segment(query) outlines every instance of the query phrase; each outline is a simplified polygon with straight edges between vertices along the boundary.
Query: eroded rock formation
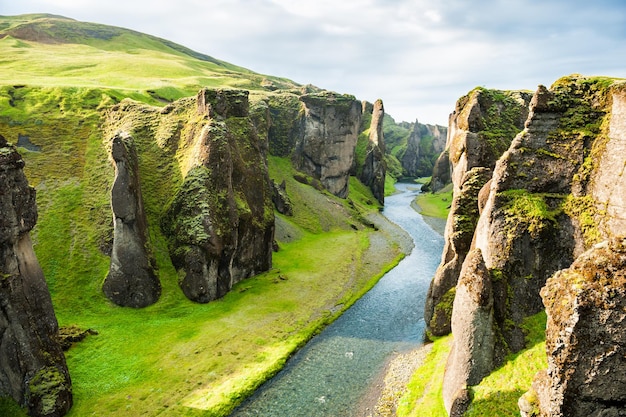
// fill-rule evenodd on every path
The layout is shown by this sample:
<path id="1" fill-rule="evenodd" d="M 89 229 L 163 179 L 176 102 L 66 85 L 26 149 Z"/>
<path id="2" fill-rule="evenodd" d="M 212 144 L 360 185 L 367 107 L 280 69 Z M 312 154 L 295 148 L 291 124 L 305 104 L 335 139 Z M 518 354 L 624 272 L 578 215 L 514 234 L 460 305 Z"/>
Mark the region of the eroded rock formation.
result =
<path id="1" fill-rule="evenodd" d="M 548 280 L 541 293 L 547 311 L 546 349 L 548 356 L 548 370 L 535 377 L 532 390 L 519 401 L 524 417 L 534 416 L 559 417 L 626 416 L 626 334 L 623 329 L 626 324 L 626 239 L 616 238 L 597 245 L 577 258 L 570 268 L 558 272 Z"/>
<path id="2" fill-rule="evenodd" d="M 353 165 L 354 153 L 358 137 L 362 108 L 361 103 L 351 96 L 341 95 L 330 92 L 307 94 L 300 97 L 303 107 L 303 114 L 300 119 L 297 138 L 292 158 L 297 169 L 319 180 L 330 193 L 343 198 L 347 197 L 349 176 Z"/>
<path id="3" fill-rule="evenodd" d="M 111 255 L 110 270 L 103 284 L 103 291 L 110 300 L 119 305 L 138 308 L 150 305 L 157 301 L 161 292 L 161 286 L 155 270 L 155 262 L 151 253 L 149 244 L 147 223 L 144 210 L 139 177 L 137 157 L 132 137 L 124 133 L 119 133 L 112 138 L 110 145 L 110 156 L 115 167 L 115 177 L 111 192 L 111 204 L 114 220 L 114 235 Z"/>
<path id="4" fill-rule="evenodd" d="M 271 268 L 274 221 L 271 190 L 265 159 L 255 127 L 249 117 L 248 93 L 244 91 L 218 90 L 203 89 L 198 95 L 197 106 L 200 117 L 195 128 L 196 134 L 189 145 L 193 149 L 188 171 L 172 203 L 166 212 L 161 223 L 162 229 L 169 239 L 170 253 L 174 265 L 179 272 L 181 288 L 187 297 L 194 301 L 203 303 L 224 296 L 236 282 Z"/>
<path id="5" fill-rule="evenodd" d="M 470 248 L 479 215 L 478 204 L 478 196 L 481 189 L 491 178 L 496 162 L 508 147 L 517 133 L 522 130 L 528 111 L 530 94 L 518 92 L 509 92 L 477 88 L 457 101 L 455 110 L 450 117 L 450 122 L 447 149 L 441 156 L 433 173 L 432 189 L 442 187 L 448 178 L 452 178 L 454 188 L 453 199 L 446 227 L 444 248 L 441 262 L 431 283 L 425 305 L 425 319 L 429 330 L 433 335 L 440 336 L 450 332 L 450 324 L 453 293 L 465 257 Z"/>
<path id="6" fill-rule="evenodd" d="M 360 177 L 361 182 L 370 188 L 375 198 L 382 204 L 384 204 L 386 165 L 384 157 L 385 149 L 383 131 L 384 108 L 382 100 L 378 99 L 373 105 L 372 116 L 369 133 L 369 139 L 365 158 Z"/>
<path id="7" fill-rule="evenodd" d="M 578 256 L 569 268 L 556 272 L 547 282 L 541 293 L 548 318 L 546 334 L 546 351 L 548 359 L 548 370 L 537 373 L 530 390 L 519 401 L 522 416 L 531 417 L 622 416 L 626 415 L 626 384 L 624 362 L 626 342 L 623 331 L 626 314 L 626 227 L 623 194 L 626 185 L 624 178 L 624 152 L 626 140 L 626 85 L 611 79 L 563 79 L 552 90 L 573 90 L 578 94 L 570 95 L 568 102 L 554 96 L 553 101 L 562 106 L 576 104 L 578 108 L 569 107 L 568 112 L 586 123 L 586 132 L 583 137 L 589 143 L 583 167 L 573 177 L 572 192 L 565 206 L 577 231 L 576 238 L 578 248 L 584 248 L 603 238 L 607 239 Z"/>
<path id="8" fill-rule="evenodd" d="M 489 288 L 479 283 L 489 276 L 493 303 L 492 314 L 494 337 L 486 339 L 471 324 L 484 319 L 485 311 L 471 308 L 463 315 L 452 312 L 452 333 L 469 334 L 468 343 L 455 343 L 448 362 L 449 369 L 459 367 L 455 358 L 493 358 L 491 366 L 474 368 L 480 361 L 465 362 L 469 370 L 451 369 L 447 371 L 461 377 L 447 379 L 444 388 L 445 402 L 449 412 L 458 400 L 465 400 L 462 389 L 478 382 L 469 376 L 482 374 L 498 366 L 506 353 L 520 351 L 525 342 L 521 324 L 523 319 L 543 309 L 540 290 L 554 272 L 569 266 L 579 253 L 600 239 L 617 233 L 608 227 L 621 224 L 621 198 L 608 197 L 623 183 L 618 172 L 607 173 L 599 164 L 607 158 L 607 149 L 620 149 L 622 134 L 613 132 L 609 127 L 611 107 L 620 109 L 619 99 L 623 85 L 607 79 L 572 76 L 557 81 L 550 89 L 540 86 L 532 98 L 529 115 L 523 131 L 516 136 L 509 148 L 497 162 L 491 179 L 478 195 L 480 215 L 472 239 L 472 260 L 466 258 L 458 282 Z M 599 183 L 612 190 L 603 201 L 595 195 Z M 618 110 L 614 126 L 621 124 Z M 623 166 L 623 155 L 621 161 L 613 166 Z M 453 160 L 455 153 L 451 147 L 450 155 Z M 460 290 L 465 284 L 456 288 L 457 297 Z M 614 210 L 607 209 L 613 203 Z"/>
<path id="9" fill-rule="evenodd" d="M 22 406 L 26 407 L 31 416 L 64 416 L 72 405 L 71 382 L 62 349 L 56 338 L 58 326 L 47 285 L 32 247 L 30 232 L 37 220 L 37 212 L 35 200 L 35 190 L 29 186 L 23 172 L 24 162 L 19 153 L 0 135 L 0 244 L 0 335 L 0 395 L 11 397 Z"/>
<path id="10" fill-rule="evenodd" d="M 438 156 L 445 150 L 447 134 L 447 128 L 438 125 L 422 124 L 417 121 L 413 124 L 413 128 L 407 140 L 407 147 L 400 160 L 404 171 L 406 175 L 413 178 L 430 176 L 434 168 L 433 158 Z"/>
<path id="11" fill-rule="evenodd" d="M 143 194 L 144 208 L 153 228 L 159 223 L 167 242 L 171 260 L 178 273 L 180 286 L 185 295 L 193 301 L 204 303 L 223 296 L 239 281 L 271 268 L 274 226 L 274 213 L 267 161 L 270 106 L 263 100 L 250 103 L 247 91 L 202 89 L 196 97 L 184 98 L 161 109 L 125 100 L 109 110 L 104 128 L 105 132 L 125 131 L 131 135 L 138 150 L 150 147 L 150 154 L 139 156 L 138 177 L 142 182 L 149 177 L 151 193 Z"/>

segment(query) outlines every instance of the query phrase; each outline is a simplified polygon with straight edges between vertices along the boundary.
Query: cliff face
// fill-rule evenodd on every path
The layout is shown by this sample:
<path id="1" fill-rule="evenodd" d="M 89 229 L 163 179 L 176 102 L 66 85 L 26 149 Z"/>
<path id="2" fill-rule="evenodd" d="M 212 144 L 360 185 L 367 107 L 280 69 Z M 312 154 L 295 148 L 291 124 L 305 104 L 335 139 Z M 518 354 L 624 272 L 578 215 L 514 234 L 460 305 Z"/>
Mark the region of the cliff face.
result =
<path id="1" fill-rule="evenodd" d="M 386 165 L 384 157 L 385 151 L 383 128 L 384 109 L 382 100 L 378 100 L 373 104 L 372 117 L 369 132 L 369 138 L 365 159 L 360 176 L 360 180 L 370 188 L 375 198 L 384 205 Z"/>
<path id="2" fill-rule="evenodd" d="M 303 114 L 299 120 L 298 133 L 292 158 L 297 169 L 319 180 L 328 191 L 337 196 L 344 198 L 348 195 L 348 184 L 350 172 L 353 166 L 354 154 L 359 132 L 362 108 L 361 103 L 350 96 L 339 95 L 328 92 L 313 94 L 308 94 L 300 97 L 303 107 Z"/>
<path id="3" fill-rule="evenodd" d="M 202 89 L 195 99 L 183 99 L 161 110 L 127 102 L 115 107 L 109 112 L 106 131 L 115 132 L 121 130 L 129 132 L 138 143 L 137 147 L 152 147 L 158 159 L 150 171 L 151 180 L 163 183 L 158 190 L 162 201 L 152 208 L 160 219 L 161 230 L 167 239 L 171 260 L 179 275 L 179 284 L 185 295 L 193 301 L 204 303 L 223 296 L 238 281 L 271 268 L 274 221 L 271 189 L 266 162 L 269 109 L 266 102 L 259 102 L 250 107 L 247 91 Z"/>
<path id="4" fill-rule="evenodd" d="M 406 148 L 401 158 L 401 162 L 405 175 L 413 178 L 431 176 L 437 157 L 445 150 L 447 135 L 447 129 L 441 126 L 425 124 L 422 124 L 416 121 L 408 138 Z"/>
<path id="5" fill-rule="evenodd" d="M 115 178 L 111 193 L 111 204 L 114 220 L 114 235 L 109 274 L 104 281 L 103 288 L 104 293 L 110 300 L 119 305 L 138 308 L 150 305 L 157 301 L 161 292 L 161 286 L 155 270 L 155 262 L 149 249 L 147 222 L 143 206 L 138 168 L 137 156 L 132 137 L 120 133 L 113 138 L 111 142 L 110 156 L 115 167 Z"/>
<path id="6" fill-rule="evenodd" d="M 548 369 L 536 375 L 530 394 L 525 394 L 519 402 L 523 416 L 558 416 L 579 417 L 588 416 L 623 415 L 626 408 L 626 335 L 623 330 L 626 323 L 626 241 L 621 238 L 603 242 L 578 257 L 570 268 L 559 271 L 550 278 L 541 292 L 548 317 L 546 336 L 546 349 L 548 356 Z"/>
<path id="7" fill-rule="evenodd" d="M 546 351 L 548 358 L 548 370 L 537 373 L 530 391 L 520 399 L 519 404 L 523 416 L 577 416 L 623 415 L 626 408 L 624 357 L 626 353 L 623 329 L 625 317 L 626 250 L 624 238 L 626 231 L 623 194 L 626 184 L 623 177 L 626 136 L 625 107 L 626 97 L 624 84 L 601 79 L 594 82 L 562 82 L 556 86 L 559 90 L 571 90 L 576 86 L 580 108 L 575 113 L 588 121 L 594 113 L 598 119 L 595 125 L 587 124 L 590 145 L 581 170 L 574 176 L 568 208 L 579 237 L 577 247 L 586 248 L 598 240 L 607 239 L 579 256 L 569 268 L 556 272 L 547 282 L 541 293 L 548 319 L 546 333 Z"/>
<path id="8" fill-rule="evenodd" d="M 618 229 L 607 228 L 621 223 L 621 197 L 602 199 L 596 190 L 609 187 L 624 186 L 618 170 L 612 170 L 610 174 L 602 166 L 607 149 L 619 149 L 621 133 L 617 134 L 609 129 L 611 106 L 620 90 L 611 80 L 570 77 L 557 81 L 550 90 L 540 86 L 532 99 L 525 129 L 514 139 L 509 148 L 497 162 L 491 179 L 479 194 L 478 207 L 481 211 L 471 242 L 472 256 L 464 260 L 454 301 L 451 326 L 455 339 L 444 381 L 444 401 L 448 410 L 458 412 L 454 406 L 465 398 L 464 387 L 475 384 L 499 364 L 506 353 L 518 351 L 524 347 L 524 335 L 520 326 L 523 319 L 543 309 L 540 292 L 546 281 L 554 272 L 569 266 L 580 252 L 602 238 L 618 233 Z M 468 288 L 476 292 L 477 286 L 484 289 L 481 299 L 494 299 L 489 314 L 481 307 L 487 304 L 468 302 L 468 297 L 459 297 L 458 293 L 466 293 Z M 457 154 L 451 146 L 450 156 L 453 161 Z M 618 165 L 623 169 L 623 155 Z M 487 278 L 490 285 L 483 285 Z M 489 336 L 483 333 L 489 328 Z M 614 203 L 612 210 L 606 208 Z"/>
<path id="9" fill-rule="evenodd" d="M 527 106 L 530 100 L 530 94 L 518 92 L 507 92 L 495 90 L 476 89 L 457 101 L 455 110 L 450 117 L 450 122 L 447 149 L 438 160 L 437 171 L 433 171 L 432 189 L 437 184 L 444 185 L 447 178 L 451 178 L 454 186 L 453 199 L 446 227 L 444 249 L 441 262 L 431 283 L 425 305 L 425 319 L 429 330 L 433 335 L 440 336 L 450 332 L 450 324 L 453 293 L 464 259 L 470 248 L 479 214 L 478 205 L 479 192 L 491 177 L 497 160 L 510 144 L 514 137 L 523 127 L 524 121 L 528 114 Z"/>
<path id="10" fill-rule="evenodd" d="M 14 147 L 8 145 L 4 137 L 0 136 L 0 210 L 0 289 L 1 296 L 0 331 L 2 337 L 0 344 L 0 395 L 12 397 L 17 402 L 28 409 L 31 416 L 64 416 L 72 405 L 71 382 L 63 353 L 57 340 L 58 326 L 48 289 L 43 274 L 33 250 L 29 232 L 35 225 L 37 218 L 34 189 L 29 187 L 23 172 L 24 162 Z"/>

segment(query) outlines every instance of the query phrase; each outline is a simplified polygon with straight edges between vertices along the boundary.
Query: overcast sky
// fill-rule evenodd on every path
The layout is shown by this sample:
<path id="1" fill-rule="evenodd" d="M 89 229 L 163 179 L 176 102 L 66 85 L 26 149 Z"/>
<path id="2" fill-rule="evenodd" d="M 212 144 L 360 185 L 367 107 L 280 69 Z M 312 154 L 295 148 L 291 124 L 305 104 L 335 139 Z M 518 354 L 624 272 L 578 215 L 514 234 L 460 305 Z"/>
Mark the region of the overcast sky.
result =
<path id="1" fill-rule="evenodd" d="M 387 112 L 398 121 L 402 120 L 445 125 L 457 99 L 476 86 L 503 89 L 535 89 L 540 83 L 548 86 L 561 76 L 576 73 L 626 78 L 626 0 L 265 0 L 0 0 L 0 16 L 39 12 L 53 13 L 80 20 L 124 27 L 168 39 L 198 51 L 260 73 L 285 77 L 302 84 L 313 84 L 322 88 L 355 95 L 358 99 L 372 101 L 382 97 Z"/>

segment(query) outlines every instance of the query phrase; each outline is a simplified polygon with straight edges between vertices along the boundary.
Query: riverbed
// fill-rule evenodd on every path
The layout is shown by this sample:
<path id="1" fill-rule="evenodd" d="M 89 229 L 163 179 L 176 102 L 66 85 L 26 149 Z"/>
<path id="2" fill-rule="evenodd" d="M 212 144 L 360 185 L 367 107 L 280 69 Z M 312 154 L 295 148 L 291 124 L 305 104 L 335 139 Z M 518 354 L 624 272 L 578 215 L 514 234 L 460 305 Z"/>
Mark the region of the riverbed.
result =
<path id="1" fill-rule="evenodd" d="M 397 266 L 382 277 L 379 282 L 340 317 L 315 337 L 288 361 L 283 370 L 262 386 L 231 415 L 235 417 L 257 416 L 270 417 L 362 417 L 363 412 L 358 405 L 363 403 L 363 397 L 372 393 L 371 388 L 381 374 L 388 360 L 399 353 L 414 350 L 422 345 L 425 326 L 423 317 L 424 302 L 430 281 L 439 263 L 443 245 L 443 237 L 423 220 L 422 216 L 410 207 L 420 187 L 413 184 L 397 184 L 396 188 L 402 192 L 386 198 L 383 213 L 387 218 L 401 227 L 414 239 L 414 249 Z"/>

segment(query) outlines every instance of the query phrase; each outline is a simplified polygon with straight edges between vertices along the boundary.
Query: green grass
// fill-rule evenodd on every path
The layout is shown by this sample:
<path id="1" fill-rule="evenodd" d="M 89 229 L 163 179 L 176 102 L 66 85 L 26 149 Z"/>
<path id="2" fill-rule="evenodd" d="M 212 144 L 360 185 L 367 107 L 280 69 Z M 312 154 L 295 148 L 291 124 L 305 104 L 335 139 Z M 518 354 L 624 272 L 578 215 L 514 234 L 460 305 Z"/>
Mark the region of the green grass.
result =
<path id="1" fill-rule="evenodd" d="M 400 399 L 396 415 L 399 417 L 419 417 L 423 416 L 436 417 L 447 417 L 447 413 L 444 407 L 442 393 L 443 373 L 452 342 L 452 336 L 445 336 L 434 341 L 431 350 L 428 354 L 423 364 L 413 375 L 408 385 L 406 394 Z"/>
<path id="2" fill-rule="evenodd" d="M 0 34 L 8 35 L 0 39 L 0 85 L 23 85 L 53 87 L 84 87 L 117 89 L 124 96 L 129 96 L 154 104 L 193 95 L 202 87 L 232 87 L 268 92 L 265 87 L 289 89 L 296 88 L 297 84 L 285 79 L 258 74 L 246 69 L 198 53 L 168 41 L 125 29 L 42 15 L 3 17 L 0 21 Z"/>
<path id="3" fill-rule="evenodd" d="M 545 345 L 545 337 L 546 315 L 544 311 L 526 319 L 522 327 L 527 331 L 526 343 L 527 347 L 523 350 L 508 357 L 504 365 L 493 372 L 482 380 L 480 384 L 472 388 L 474 393 L 474 400 L 465 416 L 469 417 L 492 416 L 513 417 L 519 416 L 518 399 L 530 388 L 534 375 L 539 371 L 547 368 L 547 363 Z"/>
<path id="4" fill-rule="evenodd" d="M 520 416 L 517 402 L 520 396 L 530 388 L 534 374 L 547 367 L 545 348 L 545 335 L 546 315 L 544 311 L 525 319 L 522 326 L 526 333 L 526 348 L 519 352 L 508 356 L 502 366 L 483 379 L 479 385 L 471 387 L 473 394 L 473 401 L 465 416 L 470 417 L 498 416 L 507 417 Z M 397 413 L 397 417 L 437 416 L 446 417 L 442 396 L 443 375 L 453 336 L 436 339 L 424 363 L 414 374 L 408 386 L 408 392 L 401 398 Z"/>
<path id="5" fill-rule="evenodd" d="M 164 299 L 155 305 L 139 311 L 111 306 L 105 301 L 87 311 L 68 310 L 56 305 L 60 321 L 95 329 L 100 333 L 75 346 L 66 354 L 74 385 L 75 404 L 69 416 L 98 415 L 136 415 L 162 413 L 166 415 L 226 415 L 242 398 L 279 369 L 288 356 L 360 295 L 364 287 L 372 286 L 372 276 L 353 277 L 351 271 L 358 267 L 368 245 L 367 235 L 343 231 L 321 234 L 306 233 L 298 242 L 286 245 L 274 256 L 274 270 L 242 282 L 221 300 L 203 305 L 191 303 L 178 294 L 164 294 Z"/>
<path id="6" fill-rule="evenodd" d="M 270 175 L 279 182 L 285 180 L 296 214 L 286 220 L 296 232 L 296 239 L 280 242 L 280 251 L 274 255 L 273 270 L 240 283 L 224 299 L 204 305 L 192 303 L 180 291 L 164 238 L 157 226 L 163 200 L 173 182 L 180 181 L 180 171 L 170 163 L 174 158 L 154 143 L 147 131 L 136 135 L 143 192 L 152 244 L 163 289 L 161 300 L 149 308 L 137 310 L 113 306 L 103 295 L 100 288 L 109 266 L 109 258 L 98 249 L 110 238 L 111 224 L 108 191 L 114 175 L 102 139 L 111 132 L 102 132 L 96 107 L 111 90 L 23 87 L 18 101 L 0 111 L 0 133 L 14 142 L 19 134 L 29 135 L 31 141 L 42 148 L 41 153 L 19 149 L 25 158 L 27 178 L 38 190 L 39 223 L 32 233 L 36 252 L 48 282 L 59 323 L 93 329 L 98 332 L 67 352 L 75 402 L 69 416 L 103 415 L 114 416 L 163 414 L 176 416 L 225 415 L 247 394 L 280 369 L 285 360 L 300 346 L 373 285 L 383 272 L 398 262 L 402 254 L 390 241 L 378 257 L 369 256 L 369 237 L 374 231 L 362 223 L 364 217 L 377 212 L 380 207 L 367 187 L 351 177 L 349 200 L 343 200 L 292 179 L 295 172 L 286 158 L 270 157 Z M 62 117 L 56 108 L 59 98 L 67 101 Z M 10 416 L 12 403 L 5 400 L 0 410 Z M 92 105 L 80 107 L 81 99 Z"/>
<path id="7" fill-rule="evenodd" d="M 451 186 L 448 186 L 436 193 L 421 193 L 416 199 L 416 204 L 418 205 L 420 214 L 427 216 L 446 219 L 450 210 L 450 206 L 452 202 L 452 191 Z"/>
<path id="8" fill-rule="evenodd" d="M 287 91 L 297 85 L 287 80 L 265 76 L 198 54 L 169 42 L 117 28 L 82 23 L 78 32 L 65 21 L 45 17 L 33 27 L 41 35 L 60 42 L 45 45 L 10 33 L 0 41 L 0 133 L 13 143 L 22 134 L 42 150 L 37 152 L 19 148 L 26 162 L 25 174 L 37 191 L 39 221 L 32 233 L 35 250 L 48 282 L 59 323 L 98 331 L 66 353 L 73 384 L 74 404 L 69 416 L 108 415 L 223 416 L 267 378 L 277 372 L 291 353 L 351 304 L 403 257 L 399 249 L 390 239 L 372 255 L 369 245 L 373 230 L 365 219 L 381 209 L 368 188 L 352 177 L 347 201 L 297 182 L 288 158 L 269 157 L 270 174 L 278 183 L 284 180 L 294 207 L 294 217 L 277 217 L 294 235 L 281 240 L 270 271 L 240 283 L 221 300 L 202 305 L 189 302 L 178 287 L 178 276 L 170 261 L 165 240 L 158 227 L 163 208 L 187 168 L 189 150 L 183 144 L 171 152 L 165 142 L 179 126 L 175 110 L 155 125 L 150 117 L 160 109 L 132 105 L 119 123 L 104 123 L 102 111 L 128 97 L 152 105 L 195 94 L 200 86 L 241 87 L 252 89 L 251 101 L 274 94 L 263 87 L 269 84 Z M 155 305 L 139 310 L 118 307 L 109 302 L 100 290 L 110 259 L 100 250 L 110 244 L 112 224 L 108 195 L 114 172 L 108 159 L 105 142 L 114 132 L 105 130 L 124 125 L 130 129 L 142 123 L 150 127 L 134 132 L 139 156 L 139 169 L 152 246 L 162 286 L 162 296 Z M 33 19 L 0 17 L 0 34 Z M 1 415 L 20 415 L 11 401 L 1 400 Z"/>

